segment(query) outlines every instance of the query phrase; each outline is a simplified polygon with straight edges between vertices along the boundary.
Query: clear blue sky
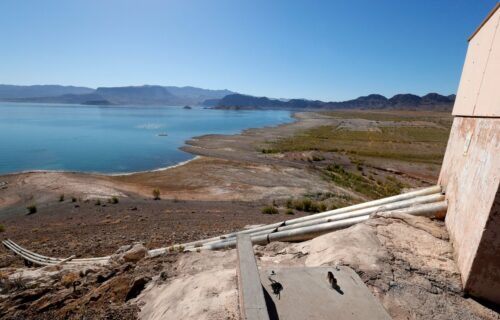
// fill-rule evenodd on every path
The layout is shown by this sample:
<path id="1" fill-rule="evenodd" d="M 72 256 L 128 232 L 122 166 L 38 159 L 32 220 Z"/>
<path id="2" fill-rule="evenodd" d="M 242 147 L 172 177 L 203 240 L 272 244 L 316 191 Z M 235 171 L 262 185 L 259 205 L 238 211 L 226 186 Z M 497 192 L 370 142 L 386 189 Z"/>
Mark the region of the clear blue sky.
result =
<path id="1" fill-rule="evenodd" d="M 467 45 L 467 38 L 496 4 L 497 0 L 345 0 L 341 1 L 209 0 L 190 1 L 108 0 L 25 0 L 1 0 L 0 5 L 0 84 L 60 84 L 96 87 L 151 84 L 184 86 L 189 85 L 214 89 L 227 89 L 259 96 L 332 100 L 348 99 L 371 93 L 380 93 L 388 96 L 405 92 L 424 94 L 431 91 L 448 94 L 456 92 Z"/>

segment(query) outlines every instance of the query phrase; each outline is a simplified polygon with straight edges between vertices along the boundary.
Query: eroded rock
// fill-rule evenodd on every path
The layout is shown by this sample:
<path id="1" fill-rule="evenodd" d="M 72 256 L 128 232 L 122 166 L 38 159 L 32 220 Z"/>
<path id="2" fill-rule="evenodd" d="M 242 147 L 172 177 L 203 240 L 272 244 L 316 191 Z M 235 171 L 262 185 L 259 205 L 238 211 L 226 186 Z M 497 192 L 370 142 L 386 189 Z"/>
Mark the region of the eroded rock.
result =
<path id="1" fill-rule="evenodd" d="M 148 251 L 146 247 L 139 243 L 129 246 L 124 246 L 120 247 L 117 251 L 111 258 L 111 260 L 115 261 L 121 264 L 127 262 L 136 263 L 148 255 Z"/>

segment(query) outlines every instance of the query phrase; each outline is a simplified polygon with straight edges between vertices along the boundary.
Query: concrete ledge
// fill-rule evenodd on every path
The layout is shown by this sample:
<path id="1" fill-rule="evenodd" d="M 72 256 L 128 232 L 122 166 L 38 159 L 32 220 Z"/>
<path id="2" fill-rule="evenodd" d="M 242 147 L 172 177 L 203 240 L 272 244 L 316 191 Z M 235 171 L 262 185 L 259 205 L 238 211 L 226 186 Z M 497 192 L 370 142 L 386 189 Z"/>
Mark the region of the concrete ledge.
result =
<path id="1" fill-rule="evenodd" d="M 259 271 L 256 262 L 250 237 L 248 234 L 243 234 L 237 236 L 237 250 L 238 266 L 237 270 L 238 280 L 239 302 L 240 307 L 241 319 L 248 320 L 269 320 L 269 317 L 264 296 L 264 292 L 260 280 Z"/>

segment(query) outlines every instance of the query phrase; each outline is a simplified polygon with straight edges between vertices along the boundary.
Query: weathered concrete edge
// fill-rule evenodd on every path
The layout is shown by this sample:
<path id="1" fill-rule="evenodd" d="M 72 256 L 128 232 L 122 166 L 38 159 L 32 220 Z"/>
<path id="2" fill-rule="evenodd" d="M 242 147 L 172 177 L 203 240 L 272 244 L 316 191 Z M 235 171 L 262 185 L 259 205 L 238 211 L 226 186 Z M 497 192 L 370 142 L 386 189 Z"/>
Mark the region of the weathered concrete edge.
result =
<path id="1" fill-rule="evenodd" d="M 248 320 L 269 320 L 269 317 L 259 273 L 253 250 L 251 239 L 248 234 L 243 234 L 237 236 L 237 255 L 238 265 L 237 270 L 238 282 L 239 302 L 241 319 Z"/>

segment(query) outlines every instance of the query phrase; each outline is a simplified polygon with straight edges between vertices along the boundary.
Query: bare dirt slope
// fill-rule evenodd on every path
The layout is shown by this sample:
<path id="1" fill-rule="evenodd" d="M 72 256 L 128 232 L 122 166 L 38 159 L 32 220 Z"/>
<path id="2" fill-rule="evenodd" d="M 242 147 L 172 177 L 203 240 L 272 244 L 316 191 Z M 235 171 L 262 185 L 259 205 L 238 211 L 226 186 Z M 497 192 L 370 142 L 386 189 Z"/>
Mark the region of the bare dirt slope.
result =
<path id="1" fill-rule="evenodd" d="M 380 217 L 344 230 L 330 233 L 312 240 L 297 244 L 277 243 L 255 247 L 258 264 L 262 266 L 349 266 L 356 271 L 394 319 L 500 319 L 499 314 L 463 296 L 460 277 L 452 256 L 452 248 L 448 240 L 448 235 L 442 222 L 422 217 L 400 215 L 391 218 Z M 234 315 L 234 306 L 237 302 L 237 297 L 234 293 L 236 283 L 234 265 L 228 265 L 228 261 L 233 262 L 235 257 L 234 249 L 208 257 L 205 253 L 188 253 L 178 262 L 188 274 L 194 275 L 188 279 L 197 279 L 196 285 L 184 277 L 174 279 L 172 284 L 153 285 L 142 293 L 137 300 L 142 307 L 140 315 L 144 319 L 160 319 L 162 315 L 172 318 L 185 318 L 216 319 L 209 316 L 213 314 Z M 221 283 L 217 284 L 209 279 L 221 273 Z M 219 297 L 217 303 L 210 303 L 214 294 Z M 190 304 L 191 301 L 200 301 L 200 304 Z M 185 289 L 181 290 L 181 282 L 185 285 Z M 176 299 L 165 299 L 176 295 Z M 219 267 L 213 266 L 214 260 Z"/>
<path id="2" fill-rule="evenodd" d="M 238 301 L 235 250 L 213 252 L 209 251 L 170 254 L 152 258 L 145 257 L 138 260 L 123 260 L 129 251 L 117 255 L 112 264 L 100 267 L 48 267 L 34 271 L 10 269 L 3 269 L 1 279 L 3 288 L 8 288 L 8 295 L 0 296 L 0 314 L 3 319 L 16 319 L 36 317 L 40 319 L 79 319 L 83 317 L 117 319 L 238 319 Z M 499 314 L 464 296 L 461 285 L 460 276 L 452 257 L 452 249 L 442 222 L 422 217 L 400 215 L 388 217 L 379 217 L 344 230 L 333 232 L 305 242 L 294 244 L 276 242 L 265 246 L 255 246 L 259 266 L 348 266 L 354 269 L 394 319 L 500 319 Z"/>

